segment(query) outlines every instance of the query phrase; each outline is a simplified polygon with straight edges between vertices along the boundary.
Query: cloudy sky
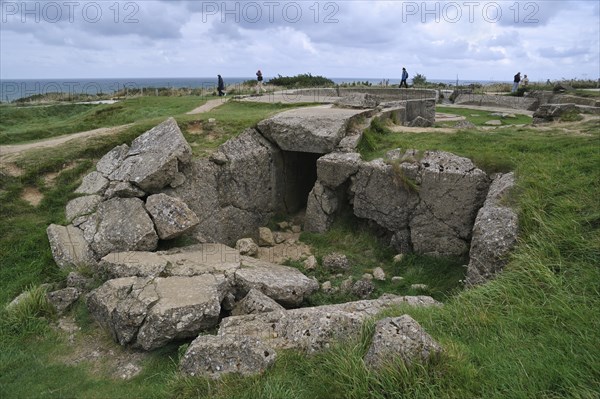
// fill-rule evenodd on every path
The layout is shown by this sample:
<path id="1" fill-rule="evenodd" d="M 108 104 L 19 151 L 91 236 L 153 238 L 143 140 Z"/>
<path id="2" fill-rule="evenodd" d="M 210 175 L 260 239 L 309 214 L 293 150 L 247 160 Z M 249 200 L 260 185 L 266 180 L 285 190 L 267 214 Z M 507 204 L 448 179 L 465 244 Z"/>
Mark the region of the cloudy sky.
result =
<path id="1" fill-rule="evenodd" d="M 1 1 L 0 78 L 5 79 L 46 79 L 160 77 L 210 77 L 219 73 L 226 77 L 251 77 L 259 67 L 266 76 L 291 75 L 308 72 L 329 77 L 399 78 L 402 66 L 406 66 L 411 74 L 420 73 L 432 79 L 491 80 L 510 80 L 517 71 L 528 74 L 532 81 L 563 78 L 596 79 L 600 76 L 600 13 L 598 1 L 318 1 L 99 1 L 64 0 L 50 1 Z"/>

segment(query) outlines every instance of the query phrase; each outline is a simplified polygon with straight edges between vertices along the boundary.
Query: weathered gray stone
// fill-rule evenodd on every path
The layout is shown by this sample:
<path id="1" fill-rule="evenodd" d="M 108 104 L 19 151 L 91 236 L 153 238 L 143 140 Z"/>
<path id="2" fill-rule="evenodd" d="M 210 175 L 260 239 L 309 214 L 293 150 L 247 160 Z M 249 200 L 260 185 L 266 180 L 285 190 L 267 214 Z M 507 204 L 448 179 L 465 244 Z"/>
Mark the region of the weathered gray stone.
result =
<path id="1" fill-rule="evenodd" d="M 236 303 L 231 313 L 232 316 L 262 313 L 285 309 L 275 301 L 258 290 L 251 288 L 247 295 L 240 301 Z"/>
<path id="2" fill-rule="evenodd" d="M 104 198 L 108 199 L 116 197 L 123 198 L 140 198 L 145 196 L 146 194 L 144 191 L 134 186 L 128 182 L 119 182 L 115 181 L 110 183 L 104 194 Z"/>
<path id="3" fill-rule="evenodd" d="M 395 232 L 390 241 L 390 246 L 395 249 L 398 254 L 408 254 L 413 252 L 410 230 L 406 229 Z"/>
<path id="4" fill-rule="evenodd" d="M 505 204 L 507 197 L 514 186 L 514 173 L 509 173 L 497 177 L 492 183 L 485 203 L 478 213 L 473 230 L 473 238 L 471 243 L 470 260 L 467 270 L 466 282 L 467 286 L 484 283 L 491 279 L 504 268 L 508 261 L 509 255 L 516 244 L 518 233 L 518 217 L 515 211 Z"/>
<path id="5" fill-rule="evenodd" d="M 490 120 L 485 122 L 485 125 L 492 126 L 500 126 L 502 125 L 502 121 L 500 120 Z"/>
<path id="6" fill-rule="evenodd" d="M 65 312 L 79 299 L 80 293 L 78 289 L 71 287 L 47 293 L 46 296 L 50 304 L 53 305 L 56 310 L 59 314 L 63 314 Z"/>
<path id="7" fill-rule="evenodd" d="M 64 268 L 84 266 L 92 266 L 96 263 L 94 255 L 88 243 L 85 239 L 81 230 L 71 225 L 67 226 L 50 225 L 47 229 L 47 234 L 49 241 L 52 254 L 56 263 L 60 268 Z"/>
<path id="8" fill-rule="evenodd" d="M 110 278 L 115 278 L 136 276 L 141 277 L 156 277 L 183 276 L 188 277 L 206 274 L 222 275 L 233 281 L 234 272 L 240 267 L 240 257 L 237 251 L 222 244 L 209 244 L 205 243 L 160 252 L 137 252 L 133 251 L 112 253 L 104 257 L 100 263 L 101 270 Z"/>
<path id="9" fill-rule="evenodd" d="M 237 241 L 236 246 L 236 250 L 237 248 L 240 254 L 240 255 L 249 256 L 253 256 L 257 255 L 259 248 L 252 238 L 245 238 Z"/>
<path id="10" fill-rule="evenodd" d="M 68 223 L 81 216 L 88 215 L 95 212 L 98 206 L 102 201 L 102 197 L 98 195 L 89 195 L 87 196 L 79 197 L 72 200 L 66 205 L 65 215 Z"/>
<path id="11" fill-rule="evenodd" d="M 454 125 L 454 128 L 461 129 L 475 129 L 476 127 L 476 125 L 471 122 L 467 120 L 463 120 L 458 122 Z"/>
<path id="12" fill-rule="evenodd" d="M 362 279 L 354 283 L 350 292 L 354 295 L 362 299 L 368 299 L 375 289 L 375 287 L 371 280 L 366 279 Z"/>
<path id="13" fill-rule="evenodd" d="M 357 173 L 360 165 L 362 162 L 360 154 L 356 153 L 347 153 L 333 152 L 318 159 L 317 164 L 317 175 L 321 184 L 331 188 L 337 188 L 349 179 L 353 175 Z"/>
<path id="14" fill-rule="evenodd" d="M 206 335 L 201 335 L 192 342 L 181 361 L 180 368 L 183 374 L 193 376 L 199 376 L 217 379 L 224 375 L 234 373 L 244 376 L 259 374 L 266 370 L 276 360 L 276 352 L 264 342 L 258 339 L 245 336 L 234 336 L 222 337 Z"/>
<path id="15" fill-rule="evenodd" d="M 312 232 L 323 233 L 329 230 L 334 220 L 334 215 L 338 208 L 339 204 L 338 198 L 336 192 L 329 188 L 324 186 L 317 181 L 313 189 L 309 194 L 307 203 L 305 221 L 305 231 Z"/>
<path id="16" fill-rule="evenodd" d="M 366 111 L 334 108 L 327 106 L 320 106 L 295 109 L 280 113 L 268 119 L 259 122 L 258 129 L 263 135 L 285 151 L 306 152 L 324 154 L 332 152 L 346 135 L 349 121 Z"/>
<path id="17" fill-rule="evenodd" d="M 425 284 L 412 284 L 410 287 L 411 290 L 420 291 L 427 291 L 429 288 L 429 286 Z"/>
<path id="18" fill-rule="evenodd" d="M 535 98 L 490 95 L 480 94 L 459 94 L 454 100 L 454 104 L 460 104 L 484 106 L 492 106 L 517 109 L 529 110 L 533 111 L 536 110 L 539 104 L 539 100 Z"/>
<path id="19" fill-rule="evenodd" d="M 386 279 L 386 275 L 384 271 L 381 267 L 376 267 L 373 271 L 373 276 L 375 280 L 381 281 L 385 281 Z"/>
<path id="20" fill-rule="evenodd" d="M 413 190 L 411 184 L 416 183 L 418 167 L 411 162 L 405 162 L 399 161 L 393 166 L 379 159 L 363 163 L 353 181 L 351 189 L 354 194 L 354 214 L 359 217 L 375 221 L 379 225 L 391 231 L 400 231 L 406 229 L 413 210 L 419 202 L 419 197 L 417 192 Z"/>
<path id="21" fill-rule="evenodd" d="M 125 144 L 115 147 L 100 159 L 96 166 L 96 170 L 102 174 L 103 176 L 108 177 L 118 168 L 127 155 L 129 151 L 129 146 Z"/>
<path id="22" fill-rule="evenodd" d="M 534 121 L 538 123 L 541 122 L 550 122 L 554 120 L 558 119 L 565 114 L 574 113 L 579 113 L 579 109 L 576 104 L 568 103 L 563 104 L 546 104 L 542 105 L 537 109 L 533 115 Z"/>
<path id="23" fill-rule="evenodd" d="M 303 300 L 319 288 L 319 284 L 314 280 L 307 277 L 295 268 L 284 266 L 262 261 L 247 257 L 242 257 L 241 263 L 242 267 L 235 272 L 235 278 L 236 286 L 244 296 L 252 288 L 256 289 L 286 307 L 292 307 L 299 306 Z"/>
<path id="24" fill-rule="evenodd" d="M 110 180 L 128 181 L 136 185 L 146 192 L 155 192 L 165 187 L 175 180 L 179 171 L 179 162 L 185 163 L 190 161 L 192 152 L 190 147 L 180 131 L 175 119 L 169 118 L 168 120 L 148 131 L 134 140 L 125 158 L 121 163 L 110 175 Z"/>
<path id="25" fill-rule="evenodd" d="M 70 272 L 67 277 L 66 283 L 67 287 L 72 287 L 77 289 L 82 292 L 87 292 L 93 287 L 94 283 L 94 279 L 83 275 L 77 272 Z"/>
<path id="26" fill-rule="evenodd" d="M 327 255 L 323 258 L 323 267 L 328 270 L 333 272 L 340 271 L 346 271 L 350 269 L 350 264 L 345 254 L 334 252 Z"/>
<path id="27" fill-rule="evenodd" d="M 112 252 L 121 251 L 151 251 L 155 249 L 159 240 L 150 217 L 145 210 L 142 201 L 136 198 L 114 198 L 101 203 L 96 214 L 97 220 L 97 230 L 94 236 L 92 244 L 93 249 L 100 258 Z"/>
<path id="28" fill-rule="evenodd" d="M 420 116 L 417 116 L 417 117 L 408 123 L 409 127 L 429 127 L 434 125 L 431 121 L 424 118 Z"/>
<path id="29" fill-rule="evenodd" d="M 339 99 L 334 102 L 334 105 L 341 108 L 362 109 L 374 109 L 379 105 L 381 101 L 378 97 L 371 94 L 365 93 L 350 93 Z"/>
<path id="30" fill-rule="evenodd" d="M 125 252 L 114 252 L 103 257 L 99 264 L 100 270 L 110 279 L 126 277 L 151 277 L 158 276 L 164 273 L 169 261 L 157 253 L 152 252 L 130 251 Z"/>
<path id="31" fill-rule="evenodd" d="M 272 231 L 269 228 L 265 227 L 261 227 L 257 230 L 259 230 L 258 235 L 258 242 L 259 246 L 264 246 L 271 247 L 275 245 L 275 243 Z"/>
<path id="32" fill-rule="evenodd" d="M 410 99 L 407 101 L 405 106 L 406 110 L 406 117 L 405 124 L 409 124 L 419 118 L 422 118 L 424 121 L 417 122 L 426 126 L 433 126 L 435 122 L 436 107 L 436 103 L 435 98 L 421 98 L 417 99 Z M 427 93 L 426 96 L 430 96 Z"/>
<path id="33" fill-rule="evenodd" d="M 305 269 L 309 270 L 313 270 L 317 268 L 318 264 L 316 257 L 314 255 L 310 255 L 304 262 L 304 265 Z"/>
<path id="34" fill-rule="evenodd" d="M 149 196 L 146 201 L 146 209 L 150 215 L 153 221 L 160 239 L 169 240 L 185 234 L 198 225 L 199 220 L 195 213 L 181 200 L 161 193 Z"/>
<path id="35" fill-rule="evenodd" d="M 441 354 L 442 350 L 441 346 L 433 340 L 431 336 L 425 332 L 419 324 L 407 314 L 396 318 L 386 318 L 381 320 L 376 323 L 375 330 L 371 345 L 364 359 L 366 365 L 370 368 L 377 369 L 387 365 L 392 364 L 398 359 L 402 360 L 405 364 L 409 365 L 418 362 L 427 362 Z"/>
<path id="36" fill-rule="evenodd" d="M 78 194 L 93 195 L 102 195 L 108 186 L 110 181 L 99 172 L 94 171 L 84 177 L 82 183 L 74 192 Z"/>
<path id="37" fill-rule="evenodd" d="M 192 277 L 145 278 L 131 277 L 111 280 L 89 294 L 87 301 L 90 312 L 101 325 L 110 331 L 114 339 L 122 345 L 130 344 L 145 350 L 152 350 L 160 347 L 171 341 L 195 336 L 201 331 L 217 325 L 220 309 L 220 303 L 230 289 L 229 285 L 224 277 L 207 274 Z"/>
<path id="38" fill-rule="evenodd" d="M 400 297 L 389 295 L 379 299 L 345 303 L 337 305 L 330 305 L 281 311 L 276 311 L 260 314 L 227 317 L 221 321 L 218 336 L 225 337 L 243 335 L 263 340 L 275 349 L 298 349 L 311 353 L 322 350 L 334 342 L 358 336 L 365 320 L 390 307 L 399 305 L 428 306 L 439 305 L 436 301 L 429 297 Z"/>

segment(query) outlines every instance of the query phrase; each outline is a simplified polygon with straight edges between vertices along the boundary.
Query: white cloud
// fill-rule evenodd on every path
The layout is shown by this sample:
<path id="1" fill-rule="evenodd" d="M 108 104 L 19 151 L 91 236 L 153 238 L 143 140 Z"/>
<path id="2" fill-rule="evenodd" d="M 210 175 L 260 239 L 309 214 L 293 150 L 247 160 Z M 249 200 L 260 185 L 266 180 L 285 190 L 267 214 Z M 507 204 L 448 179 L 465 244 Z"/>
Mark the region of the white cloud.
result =
<path id="1" fill-rule="evenodd" d="M 518 70 L 529 70 L 529 75 L 547 78 L 596 76 L 600 70 L 599 41 L 600 10 L 597 2 L 571 1 L 504 2 L 498 1 L 465 2 L 461 1 L 312 1 L 308 2 L 218 1 L 78 1 L 71 14 L 64 12 L 58 20 L 47 5 L 55 2 L 1 0 L 0 71 L 2 78 L 210 76 L 220 73 L 224 76 L 253 76 L 255 69 L 261 67 L 267 76 L 310 72 L 332 77 L 398 77 L 402 66 L 431 78 L 453 78 L 456 74 L 467 75 L 474 79 L 509 79 Z M 100 7 L 101 16 L 93 13 Z"/>

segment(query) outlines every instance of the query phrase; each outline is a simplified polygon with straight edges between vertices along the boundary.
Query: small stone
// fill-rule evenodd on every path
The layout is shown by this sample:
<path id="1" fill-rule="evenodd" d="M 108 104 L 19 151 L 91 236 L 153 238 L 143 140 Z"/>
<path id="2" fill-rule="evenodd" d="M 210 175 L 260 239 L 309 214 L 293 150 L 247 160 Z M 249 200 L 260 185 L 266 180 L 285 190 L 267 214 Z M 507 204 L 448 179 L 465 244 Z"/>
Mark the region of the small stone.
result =
<path id="1" fill-rule="evenodd" d="M 404 258 L 404 254 L 400 254 L 396 255 L 393 259 L 393 262 L 396 263 L 400 263 L 402 262 Z"/>
<path id="2" fill-rule="evenodd" d="M 283 231 L 287 229 L 288 227 L 289 229 L 289 223 L 286 221 L 285 221 L 278 223 L 278 225 L 279 229 Z"/>
<path id="3" fill-rule="evenodd" d="M 381 267 L 378 267 L 373 270 L 373 276 L 375 280 L 381 281 L 385 281 L 386 279 L 386 275 L 384 271 Z"/>
<path id="4" fill-rule="evenodd" d="M 404 280 L 404 278 L 399 276 L 396 276 L 392 277 L 391 281 L 394 283 L 399 283 Z"/>
<path id="5" fill-rule="evenodd" d="M 485 125 L 494 126 L 501 126 L 502 124 L 501 120 L 490 120 L 486 122 L 485 121 Z"/>
<path id="6" fill-rule="evenodd" d="M 374 290 L 375 288 L 372 282 L 371 281 L 363 280 L 358 280 L 352 287 L 352 288 L 351 292 L 355 295 L 362 299 L 367 299 L 371 294 Z"/>
<path id="7" fill-rule="evenodd" d="M 332 288 L 332 283 L 329 281 L 325 281 L 321 286 L 321 290 L 326 293 L 327 293 L 331 292 Z"/>
<path id="8" fill-rule="evenodd" d="M 374 277 L 373 275 L 369 273 L 365 273 L 364 275 L 363 273 L 362 279 L 366 281 L 372 281 Z"/>
<path id="9" fill-rule="evenodd" d="M 55 308 L 59 314 L 61 314 L 68 310 L 75 301 L 79 298 L 80 294 L 79 290 L 73 287 L 69 287 L 64 289 L 48 293 L 46 296 L 48 300 Z"/>
<path id="10" fill-rule="evenodd" d="M 349 278 L 343 281 L 342 282 L 340 285 L 340 290 L 343 292 L 349 292 L 352 288 L 354 282 L 352 277 L 349 277 Z"/>
<path id="11" fill-rule="evenodd" d="M 413 290 L 421 291 L 425 291 L 429 289 L 428 285 L 424 284 L 412 284 L 410 288 Z"/>
<path id="12" fill-rule="evenodd" d="M 274 240 L 276 244 L 280 244 L 286 241 L 285 235 L 280 232 L 274 232 L 273 234 Z"/>
<path id="13" fill-rule="evenodd" d="M 298 234 L 296 233 L 300 233 L 302 230 L 300 226 L 295 225 L 291 227 L 292 232 Z"/>
<path id="14" fill-rule="evenodd" d="M 309 270 L 313 270 L 317 268 L 318 264 L 317 260 L 315 256 L 311 255 L 304 261 L 304 265 L 305 269 Z"/>
<path id="15" fill-rule="evenodd" d="M 270 247 L 275 245 L 275 243 L 272 231 L 269 228 L 265 227 L 260 227 L 259 230 L 259 240 L 258 245 L 263 247 L 266 246 Z"/>
<path id="16" fill-rule="evenodd" d="M 216 123 L 216 119 L 214 118 L 209 118 L 208 120 L 208 124 L 209 123 L 213 124 Z"/>
<path id="17" fill-rule="evenodd" d="M 258 246 L 254 241 L 252 238 L 245 238 L 238 240 L 236 244 L 236 248 L 239 252 L 241 255 L 252 256 L 256 256 L 258 252 Z"/>
<path id="18" fill-rule="evenodd" d="M 328 270 L 333 271 L 337 271 L 341 270 L 344 271 L 350 269 L 350 264 L 345 254 L 334 252 L 327 255 L 323 258 L 323 266 Z"/>

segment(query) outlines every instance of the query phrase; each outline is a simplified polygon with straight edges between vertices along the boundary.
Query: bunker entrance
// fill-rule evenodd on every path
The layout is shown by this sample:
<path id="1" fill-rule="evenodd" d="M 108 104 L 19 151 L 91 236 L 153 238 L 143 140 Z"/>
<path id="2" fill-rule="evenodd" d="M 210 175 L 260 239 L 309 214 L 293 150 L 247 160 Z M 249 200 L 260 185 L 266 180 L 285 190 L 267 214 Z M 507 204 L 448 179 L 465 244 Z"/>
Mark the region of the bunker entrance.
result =
<path id="1" fill-rule="evenodd" d="M 293 214 L 306 207 L 309 194 L 313 187 L 317 179 L 317 169 L 316 162 L 323 154 L 284 151 L 283 155 L 285 186 L 285 206 L 288 213 Z"/>

